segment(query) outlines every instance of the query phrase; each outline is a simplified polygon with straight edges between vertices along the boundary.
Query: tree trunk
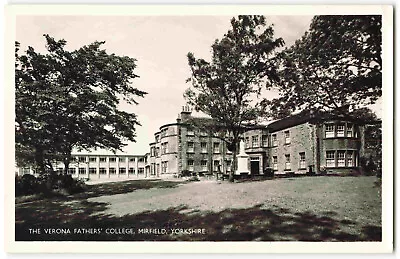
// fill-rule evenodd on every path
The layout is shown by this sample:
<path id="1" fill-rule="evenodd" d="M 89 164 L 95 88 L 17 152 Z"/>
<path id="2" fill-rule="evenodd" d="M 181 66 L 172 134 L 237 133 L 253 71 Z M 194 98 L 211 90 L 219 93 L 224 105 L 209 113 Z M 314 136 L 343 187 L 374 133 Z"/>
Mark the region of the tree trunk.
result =
<path id="1" fill-rule="evenodd" d="M 70 153 L 65 156 L 67 157 L 64 157 L 64 162 L 63 160 L 64 166 L 64 175 L 67 175 L 68 174 L 69 166 L 69 165 L 71 161 L 71 153 Z"/>
<path id="2" fill-rule="evenodd" d="M 234 174 L 236 170 L 237 166 L 237 152 L 238 152 L 240 147 L 238 147 L 239 141 L 239 135 L 238 133 L 234 133 L 233 142 L 233 146 L 235 147 L 232 153 L 232 164 L 231 171 L 229 177 L 229 182 L 234 182 Z"/>
<path id="3" fill-rule="evenodd" d="M 40 149 L 36 148 L 35 155 L 35 161 L 39 170 L 39 174 L 42 175 L 44 175 L 46 172 L 46 168 L 43 153 L 44 152 Z"/>

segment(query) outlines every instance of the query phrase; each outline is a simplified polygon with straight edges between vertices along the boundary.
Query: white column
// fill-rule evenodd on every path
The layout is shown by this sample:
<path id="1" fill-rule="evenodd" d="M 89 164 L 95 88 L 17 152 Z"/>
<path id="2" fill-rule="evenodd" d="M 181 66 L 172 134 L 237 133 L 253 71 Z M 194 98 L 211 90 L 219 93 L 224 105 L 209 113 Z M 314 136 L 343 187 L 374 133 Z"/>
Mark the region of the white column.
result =
<path id="1" fill-rule="evenodd" d="M 244 144 L 243 141 L 240 141 L 240 151 L 238 155 L 237 156 L 238 163 L 237 164 L 236 174 L 245 173 L 250 174 L 250 172 L 248 168 L 248 156 L 245 152 Z"/>

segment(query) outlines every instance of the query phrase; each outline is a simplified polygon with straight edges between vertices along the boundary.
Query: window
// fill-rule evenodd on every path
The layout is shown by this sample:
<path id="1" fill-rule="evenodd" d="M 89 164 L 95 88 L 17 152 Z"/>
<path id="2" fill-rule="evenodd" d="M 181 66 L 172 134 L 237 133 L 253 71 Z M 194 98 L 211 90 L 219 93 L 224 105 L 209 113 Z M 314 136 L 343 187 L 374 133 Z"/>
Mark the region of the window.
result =
<path id="1" fill-rule="evenodd" d="M 138 168 L 138 174 L 144 174 L 144 169 L 145 168 L 142 167 Z"/>
<path id="2" fill-rule="evenodd" d="M 158 143 L 160 138 L 159 135 L 156 135 L 155 138 L 155 142 Z"/>
<path id="3" fill-rule="evenodd" d="M 207 167 L 207 160 L 201 160 L 201 166 L 203 167 Z"/>
<path id="4" fill-rule="evenodd" d="M 345 126 L 344 124 L 340 124 L 338 125 L 337 126 L 337 137 L 344 137 L 345 130 Z"/>
<path id="5" fill-rule="evenodd" d="M 187 152 L 194 152 L 194 143 L 192 142 L 188 142 L 188 147 Z"/>
<path id="6" fill-rule="evenodd" d="M 226 166 L 229 167 L 231 166 L 232 162 L 231 160 L 226 160 Z"/>
<path id="7" fill-rule="evenodd" d="M 249 137 L 246 137 L 245 140 L 245 147 L 248 148 L 249 148 L 250 143 L 249 142 Z"/>
<path id="8" fill-rule="evenodd" d="M 335 167 L 335 152 L 333 151 L 326 151 L 326 167 Z"/>
<path id="9" fill-rule="evenodd" d="M 215 142 L 214 144 L 213 142 L 213 147 L 214 153 L 219 153 L 219 151 L 220 143 Z"/>
<path id="10" fill-rule="evenodd" d="M 79 168 L 79 174 L 82 175 L 82 174 L 86 174 L 86 168 Z"/>
<path id="11" fill-rule="evenodd" d="M 152 157 L 155 156 L 155 148 L 153 147 L 151 147 L 150 152 L 150 154 Z M 132 161 L 131 159 L 130 161 Z"/>
<path id="12" fill-rule="evenodd" d="M 76 173 L 76 172 L 75 168 L 69 168 L 68 170 L 68 174 L 71 174 L 72 175 Z"/>
<path id="13" fill-rule="evenodd" d="M 164 154 L 168 153 L 168 142 L 166 142 L 162 144 L 162 153 Z"/>
<path id="14" fill-rule="evenodd" d="M 277 135 L 276 134 L 272 134 L 272 146 L 277 146 L 278 144 L 277 139 Z"/>
<path id="15" fill-rule="evenodd" d="M 347 124 L 347 135 L 345 136 L 349 137 L 353 137 L 353 125 L 351 124 Z"/>
<path id="16" fill-rule="evenodd" d="M 291 141 L 290 136 L 290 132 L 289 131 L 285 131 L 284 133 L 285 139 L 285 144 L 289 144 Z"/>
<path id="17" fill-rule="evenodd" d="M 337 157 L 338 163 L 338 167 L 345 167 L 345 151 L 337 151 Z"/>
<path id="18" fill-rule="evenodd" d="M 161 163 L 161 167 L 162 173 L 166 173 L 167 171 L 168 166 L 168 162 L 166 161 L 165 161 Z"/>
<path id="19" fill-rule="evenodd" d="M 299 164 L 299 168 L 303 169 L 306 168 L 305 152 L 300 152 L 302 153 L 299 153 L 300 160 Z"/>
<path id="20" fill-rule="evenodd" d="M 101 157 L 99 158 L 100 162 L 106 162 L 106 157 Z"/>
<path id="21" fill-rule="evenodd" d="M 119 168 L 119 174 L 126 174 L 126 168 Z"/>
<path id="22" fill-rule="evenodd" d="M 201 142 L 200 146 L 201 144 L 201 151 L 202 153 L 206 153 L 207 151 L 207 143 L 205 142 Z"/>
<path id="23" fill-rule="evenodd" d="M 218 171 L 220 163 L 220 161 L 218 160 L 214 160 L 213 163 L 213 171 Z"/>
<path id="24" fill-rule="evenodd" d="M 352 167 L 354 166 L 353 151 L 348 151 L 347 154 L 347 158 L 346 156 L 347 161 L 347 165 L 348 167 Z"/>
<path id="25" fill-rule="evenodd" d="M 86 162 L 86 157 L 80 156 L 79 158 L 78 156 L 78 161 L 81 162 Z"/>
<path id="26" fill-rule="evenodd" d="M 96 174 L 96 168 L 89 168 L 89 174 Z"/>
<path id="27" fill-rule="evenodd" d="M 114 157 L 110 157 L 109 160 L 109 162 L 116 162 L 116 158 Z"/>
<path id="28" fill-rule="evenodd" d="M 96 162 L 97 158 L 96 160 L 96 157 L 89 157 L 89 162 Z"/>
<path id="29" fill-rule="evenodd" d="M 252 147 L 254 148 L 259 147 L 259 137 L 257 136 L 252 136 Z"/>
<path id="30" fill-rule="evenodd" d="M 193 167 L 194 163 L 193 159 L 190 159 L 189 158 L 188 163 L 189 170 L 193 170 Z"/>
<path id="31" fill-rule="evenodd" d="M 119 160 L 121 162 L 126 162 L 127 160 L 127 158 L 125 157 L 120 157 Z"/>
<path id="32" fill-rule="evenodd" d="M 106 168 L 99 168 L 99 174 L 106 174 L 107 172 L 106 173 Z"/>
<path id="33" fill-rule="evenodd" d="M 135 162 L 135 158 L 129 158 L 129 162 Z"/>
<path id="34" fill-rule="evenodd" d="M 116 174 L 116 168 L 109 168 L 109 174 Z"/>
<path id="35" fill-rule="evenodd" d="M 262 135 L 262 145 L 263 147 L 267 147 L 268 145 L 268 139 L 267 135 Z"/>
<path id="36" fill-rule="evenodd" d="M 278 170 L 278 161 L 277 156 L 273 156 L 273 168 L 274 170 Z"/>
<path id="37" fill-rule="evenodd" d="M 135 169 L 131 167 L 131 168 L 128 169 L 128 173 L 131 174 L 135 174 Z"/>
<path id="38" fill-rule="evenodd" d="M 158 146 L 156 149 L 156 156 L 159 157 L 160 155 L 160 149 Z"/>
<path id="39" fill-rule="evenodd" d="M 290 170 L 291 168 L 290 156 L 291 155 L 287 154 L 285 156 L 285 170 Z"/>
<path id="40" fill-rule="evenodd" d="M 325 126 L 325 137 L 328 138 L 333 138 L 335 136 L 334 133 L 334 125 L 332 124 L 328 124 L 326 125 Z"/>
<path id="41" fill-rule="evenodd" d="M 146 160 L 142 157 L 138 159 L 138 162 L 142 163 Z"/>

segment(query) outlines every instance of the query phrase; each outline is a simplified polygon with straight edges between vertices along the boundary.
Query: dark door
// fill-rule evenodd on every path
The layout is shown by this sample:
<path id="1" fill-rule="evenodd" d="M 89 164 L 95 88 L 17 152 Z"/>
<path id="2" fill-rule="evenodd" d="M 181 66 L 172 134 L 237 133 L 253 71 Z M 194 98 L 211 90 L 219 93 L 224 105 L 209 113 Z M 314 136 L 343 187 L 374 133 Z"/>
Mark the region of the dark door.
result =
<path id="1" fill-rule="evenodd" d="M 252 175 L 256 175 L 259 174 L 259 161 L 251 161 L 251 173 Z"/>

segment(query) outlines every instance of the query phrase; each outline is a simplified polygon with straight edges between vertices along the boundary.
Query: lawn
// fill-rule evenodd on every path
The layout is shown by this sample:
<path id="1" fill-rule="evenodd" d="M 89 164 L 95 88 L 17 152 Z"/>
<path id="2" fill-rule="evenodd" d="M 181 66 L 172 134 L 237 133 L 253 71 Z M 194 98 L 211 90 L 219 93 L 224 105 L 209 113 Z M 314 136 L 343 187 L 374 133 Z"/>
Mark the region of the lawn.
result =
<path id="1" fill-rule="evenodd" d="M 211 241 L 224 240 L 251 241 L 381 241 L 381 187 L 376 186 L 377 177 L 317 177 L 285 178 L 261 181 L 234 183 L 210 181 L 190 182 L 151 180 L 139 180 L 88 186 L 89 190 L 83 194 L 37 200 L 16 199 L 16 240 L 159 240 Z"/>

